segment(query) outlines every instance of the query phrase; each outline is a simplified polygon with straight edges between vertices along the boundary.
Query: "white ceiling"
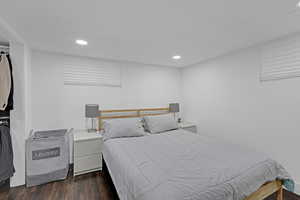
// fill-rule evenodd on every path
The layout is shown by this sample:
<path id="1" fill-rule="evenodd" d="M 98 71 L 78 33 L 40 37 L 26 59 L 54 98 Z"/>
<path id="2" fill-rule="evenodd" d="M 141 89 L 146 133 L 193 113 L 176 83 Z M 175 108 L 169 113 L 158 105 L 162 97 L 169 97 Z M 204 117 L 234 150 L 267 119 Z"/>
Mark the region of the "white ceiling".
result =
<path id="1" fill-rule="evenodd" d="M 300 31 L 300 8 L 296 8 L 297 0 L 184 0 L 74 0 L 58 0 L 44 1 L 28 0 L 24 1 L 12 0 L 1 1 L 0 16 L 12 26 L 33 48 L 70 54 L 111 59 L 132 61 L 144 63 L 172 66 L 186 66 L 198 62 L 241 48 L 256 44 L 292 33 Z M 89 45 L 85 47 L 76 46 L 73 41 L 78 38 L 88 39 Z M 170 58 L 175 54 L 182 54 L 183 60 L 175 61 Z"/>

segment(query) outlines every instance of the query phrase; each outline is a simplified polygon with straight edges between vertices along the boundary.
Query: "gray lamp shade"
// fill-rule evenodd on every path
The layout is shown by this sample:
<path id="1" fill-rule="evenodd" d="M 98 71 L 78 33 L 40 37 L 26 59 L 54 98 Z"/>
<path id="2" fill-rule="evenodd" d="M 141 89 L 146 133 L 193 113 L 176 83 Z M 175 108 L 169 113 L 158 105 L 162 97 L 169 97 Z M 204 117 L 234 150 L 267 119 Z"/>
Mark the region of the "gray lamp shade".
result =
<path id="1" fill-rule="evenodd" d="M 175 113 L 180 111 L 179 107 L 179 103 L 170 103 L 169 106 L 169 112 Z"/>
<path id="2" fill-rule="evenodd" d="M 86 104 L 85 109 L 85 117 L 88 118 L 95 118 L 99 117 L 99 105 L 95 104 Z"/>

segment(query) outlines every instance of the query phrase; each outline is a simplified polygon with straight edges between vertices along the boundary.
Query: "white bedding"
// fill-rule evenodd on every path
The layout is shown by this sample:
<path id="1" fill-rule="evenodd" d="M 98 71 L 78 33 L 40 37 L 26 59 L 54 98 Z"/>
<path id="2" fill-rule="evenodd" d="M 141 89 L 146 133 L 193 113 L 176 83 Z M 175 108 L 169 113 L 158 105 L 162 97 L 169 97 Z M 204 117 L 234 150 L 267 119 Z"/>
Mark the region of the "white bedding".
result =
<path id="1" fill-rule="evenodd" d="M 174 131 L 142 137 L 110 139 L 104 143 L 103 155 L 113 181 L 118 193 L 120 200 L 227 200 L 241 200 L 258 189 L 265 182 L 277 179 L 290 179 L 290 177 L 281 165 L 274 161 L 259 153 L 252 151 L 208 137 L 198 135 L 180 129 Z"/>

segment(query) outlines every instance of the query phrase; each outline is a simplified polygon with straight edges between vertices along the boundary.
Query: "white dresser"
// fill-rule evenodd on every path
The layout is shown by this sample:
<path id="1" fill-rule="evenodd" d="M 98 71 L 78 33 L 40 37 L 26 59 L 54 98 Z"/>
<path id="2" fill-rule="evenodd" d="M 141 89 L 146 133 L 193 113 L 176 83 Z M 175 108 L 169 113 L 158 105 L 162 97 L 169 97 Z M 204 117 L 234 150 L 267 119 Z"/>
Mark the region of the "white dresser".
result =
<path id="1" fill-rule="evenodd" d="M 74 168 L 74 172 L 73 174 L 74 176 L 91 172 L 95 171 L 102 170 L 102 155 L 103 139 L 100 133 L 89 133 L 85 130 L 76 130 L 78 131 L 74 131 L 73 138 L 73 154 Z"/>

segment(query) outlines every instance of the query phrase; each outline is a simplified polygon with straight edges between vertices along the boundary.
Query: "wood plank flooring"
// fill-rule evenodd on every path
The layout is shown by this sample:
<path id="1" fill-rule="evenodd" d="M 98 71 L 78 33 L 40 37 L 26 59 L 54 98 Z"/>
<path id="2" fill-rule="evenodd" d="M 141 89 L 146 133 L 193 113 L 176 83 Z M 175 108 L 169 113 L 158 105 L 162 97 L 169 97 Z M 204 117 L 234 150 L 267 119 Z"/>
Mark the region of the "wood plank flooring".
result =
<path id="1" fill-rule="evenodd" d="M 21 186 L 16 188 L 12 188 L 9 192 L 4 192 L 0 193 L 0 200 L 113 200 L 118 199 L 115 191 L 113 186 L 107 173 L 99 172 L 82 175 L 75 178 L 70 176 L 65 180 L 51 183 L 35 187 L 27 188 L 25 186 Z M 300 200 L 300 197 L 285 191 L 284 194 L 286 200 Z M 275 200 L 275 197 L 270 197 L 266 200 Z"/>
<path id="2" fill-rule="evenodd" d="M 103 176 L 102 172 L 97 172 L 95 173 L 91 173 L 73 178 L 74 177 L 70 176 L 64 181 L 59 181 L 35 187 L 27 188 L 24 186 L 17 187 L 15 188 L 11 188 L 9 192 L 0 193 L 0 200 L 37 200 L 100 200 L 111 200 L 116 199 L 113 189 L 110 185 L 109 180 Z"/>

